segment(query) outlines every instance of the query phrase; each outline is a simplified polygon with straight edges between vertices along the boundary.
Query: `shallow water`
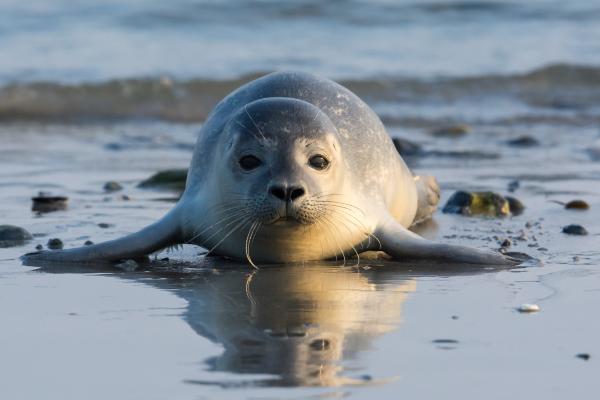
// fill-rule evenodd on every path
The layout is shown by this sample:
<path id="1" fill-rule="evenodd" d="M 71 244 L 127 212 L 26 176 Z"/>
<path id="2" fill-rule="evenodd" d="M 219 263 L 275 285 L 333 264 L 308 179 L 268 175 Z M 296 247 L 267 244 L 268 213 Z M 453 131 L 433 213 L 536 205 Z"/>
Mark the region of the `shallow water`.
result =
<path id="1" fill-rule="evenodd" d="M 348 2 L 202 1 L 7 1 L 0 2 L 0 171 L 0 224 L 22 225 L 36 237 L 23 246 L 0 249 L 0 398 L 12 399 L 55 398 L 65 399 L 332 398 L 544 398 L 593 398 L 600 388 L 597 308 L 600 303 L 600 6 L 595 1 L 352 1 Z M 493 190 L 507 195 L 510 181 L 521 182 L 513 194 L 527 206 L 523 215 L 502 219 L 469 218 L 437 212 L 433 221 L 418 229 L 425 237 L 494 250 L 505 237 L 513 238 L 513 249 L 540 259 L 519 268 L 495 270 L 361 261 L 360 267 L 327 264 L 253 270 L 215 258 L 202 258 L 202 249 L 190 246 L 158 256 L 171 258 L 135 273 L 107 269 L 48 267 L 42 270 L 22 266 L 18 257 L 57 236 L 69 247 L 125 235 L 156 220 L 172 207 L 176 193 L 137 189 L 136 184 L 158 170 L 187 167 L 202 120 L 222 96 L 262 72 L 291 67 L 340 79 L 379 113 L 391 134 L 420 143 L 423 152 L 405 159 L 416 172 L 436 175 L 442 187 L 442 205 L 455 190 Z M 39 215 L 31 211 L 31 200 L 40 190 L 70 197 L 67 210 Z M 471 131 L 459 137 L 436 137 L 432 129 L 466 123 Z M 582 198 L 592 206 L 588 211 L 568 211 L 554 202 Z M 584 225 L 590 235 L 578 237 L 560 233 L 563 226 L 573 223 Z M 506 143 L 527 134 L 540 143 L 531 147 L 515 147 Z M 109 179 L 121 182 L 124 191 L 107 194 L 101 188 Z M 541 312 L 521 315 L 515 308 L 524 303 L 538 303 Z"/>
<path id="2" fill-rule="evenodd" d="M 515 249 L 539 258 L 543 264 L 505 270 L 430 267 L 363 261 L 360 268 L 325 265 L 265 269 L 257 271 L 196 255 L 202 250 L 191 246 L 168 254 L 170 266 L 132 273 L 50 267 L 42 271 L 19 265 L 18 256 L 52 237 L 60 237 L 68 248 L 90 239 L 97 242 L 135 230 L 156 219 L 172 206 L 172 193 L 139 190 L 135 184 L 158 169 L 187 166 L 197 125 L 136 122 L 74 125 L 4 124 L 0 132 L 9 144 L 0 151 L 1 221 L 25 227 L 37 237 L 24 247 L 2 249 L 0 264 L 0 314 L 3 320 L 0 342 L 5 344 L 0 368 L 3 398 L 33 398 L 50 394 L 57 398 L 267 398 L 303 398 L 309 396 L 393 397 L 399 393 L 413 397 L 440 397 L 454 392 L 465 398 L 523 396 L 554 398 L 586 398 L 597 389 L 598 325 L 594 317 L 600 298 L 599 248 L 600 166 L 584 150 L 596 133 L 593 129 L 569 127 L 579 140 L 570 140 L 565 126 L 474 126 L 474 131 L 461 139 L 439 139 L 416 130 L 410 136 L 438 154 L 409 160 L 416 170 L 433 173 L 441 180 L 444 202 L 454 189 L 490 189 L 506 193 L 507 182 L 518 177 L 522 185 L 514 194 L 528 206 L 522 216 L 498 220 L 436 214 L 435 220 L 421 229 L 426 236 L 449 242 L 497 249 L 495 237 L 511 237 L 525 229 L 528 241 L 515 241 Z M 40 189 L 70 196 L 69 209 L 37 216 L 29 210 L 29 198 Z M 493 134 L 494 130 L 540 135 L 542 146 L 516 150 L 503 143 L 511 134 Z M 592 206 L 589 211 L 567 211 L 549 200 L 565 200 L 582 197 Z M 500 155 L 495 158 L 455 158 L 452 151 L 482 148 Z M 587 237 L 569 237 L 559 231 L 568 223 L 582 223 L 591 233 Z M 125 191 L 107 194 L 102 191 L 103 182 L 113 179 L 123 182 Z M 514 309 L 523 303 L 537 303 L 542 310 L 535 314 L 520 314 Z M 587 362 L 575 356 L 582 352 L 592 355 Z M 97 227 L 101 222 L 112 224 L 108 229 Z M 120 199 L 124 192 L 131 200 Z"/>

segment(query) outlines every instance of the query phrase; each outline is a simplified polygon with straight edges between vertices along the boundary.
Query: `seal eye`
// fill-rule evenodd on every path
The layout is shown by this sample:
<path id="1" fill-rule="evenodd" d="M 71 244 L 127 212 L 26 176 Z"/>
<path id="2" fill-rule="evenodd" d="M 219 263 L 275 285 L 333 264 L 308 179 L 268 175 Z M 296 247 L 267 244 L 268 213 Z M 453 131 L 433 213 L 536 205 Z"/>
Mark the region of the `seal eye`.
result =
<path id="1" fill-rule="evenodd" d="M 243 156 L 239 161 L 239 163 L 242 168 L 243 169 L 248 171 L 257 168 L 262 163 L 260 159 L 252 155 L 246 155 L 248 156 Z"/>
<path id="2" fill-rule="evenodd" d="M 329 164 L 329 162 L 324 156 L 320 155 L 314 155 L 316 156 L 312 156 L 309 160 L 309 164 L 314 168 L 318 170 L 323 170 L 327 168 Z"/>

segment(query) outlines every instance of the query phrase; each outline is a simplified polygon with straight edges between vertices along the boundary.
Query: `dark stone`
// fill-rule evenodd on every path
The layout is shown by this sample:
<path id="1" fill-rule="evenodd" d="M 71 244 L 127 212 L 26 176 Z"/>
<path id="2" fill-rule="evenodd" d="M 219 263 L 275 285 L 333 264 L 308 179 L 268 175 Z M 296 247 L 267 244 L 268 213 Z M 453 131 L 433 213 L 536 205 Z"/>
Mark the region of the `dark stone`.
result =
<path id="1" fill-rule="evenodd" d="M 98 223 L 98 227 L 105 229 L 110 227 L 114 225 L 113 224 L 103 223 Z"/>
<path id="2" fill-rule="evenodd" d="M 22 245 L 29 240 L 33 239 L 32 235 L 27 231 L 21 227 L 10 225 L 0 225 L 0 248 L 4 248 L 18 246 Z"/>
<path id="3" fill-rule="evenodd" d="M 587 361 L 591 358 L 591 355 L 587 353 L 580 353 L 576 355 L 576 357 L 581 359 Z"/>
<path id="4" fill-rule="evenodd" d="M 63 242 L 58 238 L 52 238 L 48 240 L 47 245 L 48 248 L 53 250 L 62 249 L 63 247 Z"/>
<path id="5" fill-rule="evenodd" d="M 511 240 L 507 238 L 508 239 L 504 239 L 501 244 L 501 247 L 506 248 L 510 247 L 512 244 Z"/>
<path id="6" fill-rule="evenodd" d="M 84 244 L 85 246 L 89 246 L 94 244 L 91 240 L 87 240 Z"/>
<path id="7" fill-rule="evenodd" d="M 140 183 L 137 187 L 146 188 L 151 188 L 182 191 L 185 189 L 185 184 L 187 177 L 187 169 L 173 169 L 158 172 Z"/>
<path id="8" fill-rule="evenodd" d="M 588 205 L 589 204 L 582 200 L 572 200 L 565 204 L 565 209 L 587 210 L 591 207 Z"/>
<path id="9" fill-rule="evenodd" d="M 573 235 L 586 235 L 589 233 L 588 232 L 583 226 L 575 224 L 571 224 L 564 227 L 563 226 L 562 232 L 566 234 Z"/>
<path id="10" fill-rule="evenodd" d="M 510 146 L 519 147 L 532 147 L 537 146 L 540 144 L 538 140 L 530 136 L 525 135 L 514 139 L 508 140 L 507 142 Z"/>
<path id="11" fill-rule="evenodd" d="M 43 250 L 43 246 L 41 244 L 37 244 L 39 245 L 36 245 L 35 249 L 38 251 L 39 251 Z"/>
<path id="12" fill-rule="evenodd" d="M 37 197 L 32 198 L 33 203 L 32 207 L 32 211 L 43 213 L 56 211 L 63 210 L 67 208 L 68 197 L 62 196 L 50 196 L 46 193 L 40 192 Z"/>
<path id="13" fill-rule="evenodd" d="M 106 192 L 113 192 L 118 191 L 123 189 L 122 185 L 115 181 L 109 181 L 105 183 L 103 187 Z"/>
<path id="14" fill-rule="evenodd" d="M 430 132 L 431 135 L 436 136 L 455 137 L 462 136 L 470 132 L 472 130 L 469 126 L 462 124 L 457 124 L 459 125 L 454 125 L 442 127 L 435 129 Z"/>
<path id="15" fill-rule="evenodd" d="M 511 212 L 509 201 L 499 194 L 492 192 L 473 192 L 457 191 L 449 199 L 442 210 L 445 213 L 452 213 L 466 215 L 479 215 L 497 217 L 508 216 Z"/>
<path id="16" fill-rule="evenodd" d="M 515 192 L 520 186 L 520 182 L 517 180 L 512 180 L 514 181 L 510 181 L 508 185 L 508 191 L 511 192 Z"/>

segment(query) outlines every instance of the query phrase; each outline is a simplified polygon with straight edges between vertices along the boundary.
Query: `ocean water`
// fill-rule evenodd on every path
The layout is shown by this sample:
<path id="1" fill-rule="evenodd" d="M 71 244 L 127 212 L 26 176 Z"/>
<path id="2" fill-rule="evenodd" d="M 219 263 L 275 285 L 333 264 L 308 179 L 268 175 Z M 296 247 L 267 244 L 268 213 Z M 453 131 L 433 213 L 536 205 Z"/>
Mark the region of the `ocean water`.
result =
<path id="1" fill-rule="evenodd" d="M 40 80 L 76 82 L 166 75 L 178 79 L 205 78 L 233 78 L 245 74 L 291 68 L 305 70 L 336 78 L 427 77 L 525 73 L 550 64 L 599 64 L 600 58 L 600 3 L 592 0 L 561 1 L 557 0 L 502 1 L 488 0 L 334 0 L 330 1 L 304 0 L 279 1 L 273 0 L 176 0 L 172 1 L 104 0 L 34 0 L 30 1 L 4 0 L 0 3 L 0 82 Z"/>
<path id="2" fill-rule="evenodd" d="M 209 399 L 390 398 L 535 399 L 594 398 L 600 389 L 598 378 L 600 273 L 600 2 L 579 0 L 479 1 L 340 1 L 0 0 L 0 224 L 21 225 L 35 236 L 23 246 L 0 249 L 0 399 Z M 511 237 L 514 249 L 540 260 L 520 268 L 498 270 L 365 262 L 358 266 L 313 265 L 302 268 L 265 268 L 253 273 L 245 266 L 202 257 L 203 250 L 192 246 L 159 255 L 170 258 L 170 265 L 133 272 L 59 266 L 39 270 L 21 265 L 19 256 L 58 236 L 67 248 L 126 235 L 158 219 L 172 207 L 176 193 L 139 189 L 138 183 L 158 170 L 188 167 L 197 133 L 214 104 L 231 91 L 255 77 L 279 69 L 297 69 L 332 77 L 359 95 L 379 114 L 391 135 L 415 141 L 423 151 L 406 159 L 413 172 L 436 175 L 442 188 L 442 205 L 455 190 L 489 190 L 518 197 L 526 207 L 522 215 L 501 219 L 475 218 L 438 213 L 420 232 L 430 239 L 491 249 Z M 31 198 L 41 190 L 69 197 L 68 209 L 46 214 L 31 212 Z M 438 136 L 431 132 L 459 124 L 468 128 L 463 136 Z M 591 206 L 587 211 L 565 210 L 559 203 L 582 198 Z M 562 234 L 563 225 L 582 224 L 590 233 L 581 237 Z M 522 303 L 538 303 L 541 312 L 521 315 L 515 310 Z M 123 191 L 108 194 L 101 188 L 110 179 L 122 183 Z M 526 137 L 531 146 L 515 146 L 510 140 Z"/>

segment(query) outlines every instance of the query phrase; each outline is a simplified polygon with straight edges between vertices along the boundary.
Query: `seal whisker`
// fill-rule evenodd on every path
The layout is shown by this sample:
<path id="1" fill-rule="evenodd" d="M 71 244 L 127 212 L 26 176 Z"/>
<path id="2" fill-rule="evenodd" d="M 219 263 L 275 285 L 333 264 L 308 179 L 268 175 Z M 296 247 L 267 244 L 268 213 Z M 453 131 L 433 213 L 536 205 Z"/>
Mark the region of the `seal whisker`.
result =
<path id="1" fill-rule="evenodd" d="M 199 227 L 202 228 L 200 231 L 196 231 L 190 239 L 185 242 L 185 244 L 188 244 L 192 242 L 208 230 L 216 226 L 235 218 L 242 216 L 247 212 L 244 209 L 233 212 L 233 213 L 222 218 L 216 222 L 209 226 L 203 228 L 201 227 L 203 226 Z"/>
<path id="2" fill-rule="evenodd" d="M 260 227 L 261 226 L 261 222 L 259 220 L 255 220 L 250 228 L 246 238 L 245 249 L 245 251 L 246 257 L 251 266 L 258 270 L 259 268 L 252 260 L 250 254 L 250 248 L 253 238 Z"/>
<path id="3" fill-rule="evenodd" d="M 244 227 L 250 223 L 249 219 L 245 218 L 235 226 L 220 240 L 205 254 L 205 257 L 210 254 L 225 240 L 232 234 L 237 230 Z"/>
<path id="4" fill-rule="evenodd" d="M 248 111 L 247 106 L 248 105 L 244 105 L 244 108 L 245 112 L 252 122 L 260 134 L 263 140 L 266 140 L 266 137 L 262 131 Z"/>
<path id="5" fill-rule="evenodd" d="M 339 244 L 339 243 L 336 238 L 336 235 L 332 235 L 335 242 L 340 251 L 343 258 L 343 267 L 345 267 L 347 262 L 344 250 L 343 249 Z M 324 216 L 324 220 L 327 221 L 330 226 L 334 229 L 339 236 L 339 232 L 335 226 L 328 218 Z"/>
<path id="6" fill-rule="evenodd" d="M 338 219 L 337 221 L 334 220 L 334 222 L 337 222 L 341 223 L 348 232 L 349 234 L 349 240 L 351 240 L 352 235 L 354 232 L 344 223 L 343 219 L 339 218 Z M 349 241 L 348 242 L 350 245 L 351 249 L 355 252 L 357 259 L 357 264 L 354 266 L 358 267 L 360 264 L 360 257 L 358 252 L 354 245 Z M 356 228 L 357 226 L 355 225 L 350 221 L 347 221 Z M 363 234 L 363 232 L 359 230 L 357 231 L 362 234 Z M 335 214 L 333 214 L 332 217 L 335 218 Z"/>
<path id="7" fill-rule="evenodd" d="M 236 216 L 236 218 L 234 218 L 218 229 L 209 236 L 202 241 L 207 243 L 209 242 L 211 238 L 218 234 L 225 229 L 226 229 L 232 225 L 239 221 L 240 216 Z M 244 214 L 240 215 L 244 217 Z M 242 219 L 246 221 L 246 218 Z"/>

